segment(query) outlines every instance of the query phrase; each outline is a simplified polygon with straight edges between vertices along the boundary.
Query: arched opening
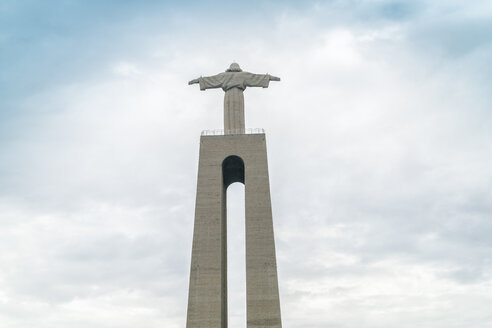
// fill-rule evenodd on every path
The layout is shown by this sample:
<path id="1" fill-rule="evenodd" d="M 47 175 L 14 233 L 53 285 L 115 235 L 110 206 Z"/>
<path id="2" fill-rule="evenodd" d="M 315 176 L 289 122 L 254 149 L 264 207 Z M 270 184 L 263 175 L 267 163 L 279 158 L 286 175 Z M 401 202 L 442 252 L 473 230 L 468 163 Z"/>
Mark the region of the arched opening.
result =
<path id="1" fill-rule="evenodd" d="M 246 327 L 246 258 L 245 235 L 245 199 L 244 178 L 245 176 L 243 160 L 237 156 L 229 156 L 224 161 L 222 165 L 224 186 L 226 195 L 226 201 L 227 265 L 227 297 L 228 327 Z"/>
<path id="2" fill-rule="evenodd" d="M 231 184 L 235 182 L 240 182 L 244 184 L 244 161 L 238 156 L 233 155 L 228 157 L 224 160 L 222 164 L 223 181 L 225 189 Z"/>

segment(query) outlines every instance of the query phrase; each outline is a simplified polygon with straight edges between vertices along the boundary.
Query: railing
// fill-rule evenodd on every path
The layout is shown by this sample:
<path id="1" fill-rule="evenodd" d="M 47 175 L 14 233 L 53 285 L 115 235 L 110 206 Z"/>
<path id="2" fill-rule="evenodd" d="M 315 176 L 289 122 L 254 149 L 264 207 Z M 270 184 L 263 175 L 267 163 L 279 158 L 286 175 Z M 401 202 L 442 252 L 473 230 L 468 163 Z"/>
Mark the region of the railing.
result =
<path id="1" fill-rule="evenodd" d="M 201 136 L 211 136 L 230 135 L 251 134 L 264 134 L 265 132 L 263 128 L 248 128 L 244 129 L 235 129 L 225 130 L 221 129 L 209 130 L 204 130 L 201 132 Z"/>

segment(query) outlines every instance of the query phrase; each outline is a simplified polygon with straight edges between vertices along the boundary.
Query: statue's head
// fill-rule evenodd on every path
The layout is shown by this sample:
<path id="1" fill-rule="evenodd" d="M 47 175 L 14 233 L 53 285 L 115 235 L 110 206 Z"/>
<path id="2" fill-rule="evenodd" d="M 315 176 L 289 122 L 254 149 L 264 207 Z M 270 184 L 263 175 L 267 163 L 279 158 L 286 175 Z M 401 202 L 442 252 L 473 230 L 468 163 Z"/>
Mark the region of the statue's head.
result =
<path id="1" fill-rule="evenodd" d="M 239 65 L 240 64 L 235 63 L 232 63 L 228 69 L 227 68 L 226 72 L 242 72 L 242 70 Z"/>

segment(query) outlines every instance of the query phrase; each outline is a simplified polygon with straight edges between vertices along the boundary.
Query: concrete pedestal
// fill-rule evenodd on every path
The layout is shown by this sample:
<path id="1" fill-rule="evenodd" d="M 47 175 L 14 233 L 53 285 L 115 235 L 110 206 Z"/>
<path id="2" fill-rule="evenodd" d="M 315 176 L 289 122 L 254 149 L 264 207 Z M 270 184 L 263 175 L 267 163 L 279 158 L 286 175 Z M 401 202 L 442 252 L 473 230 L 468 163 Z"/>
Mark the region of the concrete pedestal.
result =
<path id="1" fill-rule="evenodd" d="M 186 328 L 227 328 L 227 241 L 226 192 L 228 185 L 234 182 L 241 182 L 245 184 L 246 256 L 247 314 L 247 328 L 281 328 L 281 320 L 274 239 L 269 182 L 265 134 L 242 134 L 238 135 L 202 136 L 200 140 L 200 152 L 193 242 L 187 320 Z"/>

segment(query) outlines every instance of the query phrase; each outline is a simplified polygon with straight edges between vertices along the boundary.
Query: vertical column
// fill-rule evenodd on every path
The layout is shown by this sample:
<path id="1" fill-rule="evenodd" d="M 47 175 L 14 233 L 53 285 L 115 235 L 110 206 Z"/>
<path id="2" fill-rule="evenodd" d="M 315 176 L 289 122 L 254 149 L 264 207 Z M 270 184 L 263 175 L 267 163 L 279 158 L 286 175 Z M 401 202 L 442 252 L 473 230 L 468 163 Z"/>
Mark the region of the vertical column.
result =
<path id="1" fill-rule="evenodd" d="M 216 157 L 211 149 L 211 145 L 201 142 L 200 151 L 194 228 L 188 306 L 187 321 L 186 328 L 227 328 L 227 282 L 226 273 L 227 267 L 226 262 L 226 242 L 225 238 L 226 224 L 225 192 L 222 179 L 222 171 L 221 162 L 217 162 Z"/>
<path id="2" fill-rule="evenodd" d="M 265 138 L 255 146 L 253 151 L 245 160 L 245 176 L 246 240 L 246 268 L 247 290 L 247 328 L 281 328 L 280 306 L 277 273 L 270 193 Z"/>

